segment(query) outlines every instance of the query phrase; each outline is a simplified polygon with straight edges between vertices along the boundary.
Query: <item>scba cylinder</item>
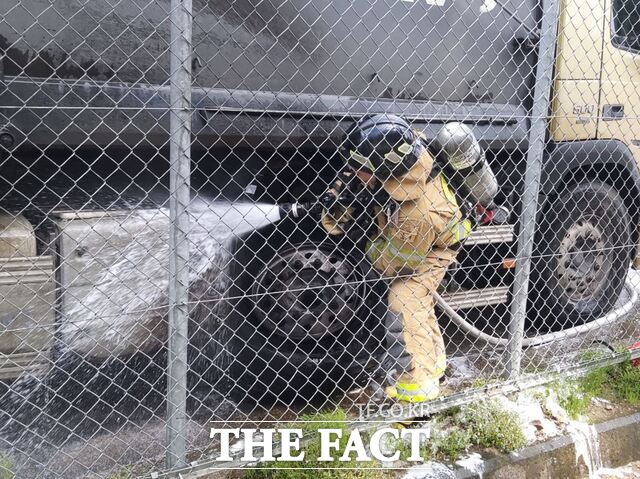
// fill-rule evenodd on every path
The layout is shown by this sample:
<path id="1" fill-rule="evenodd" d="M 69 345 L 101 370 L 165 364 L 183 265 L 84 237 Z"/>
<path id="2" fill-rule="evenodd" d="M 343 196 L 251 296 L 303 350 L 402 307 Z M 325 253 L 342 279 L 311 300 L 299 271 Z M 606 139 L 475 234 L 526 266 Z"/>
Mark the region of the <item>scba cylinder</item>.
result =
<path id="1" fill-rule="evenodd" d="M 479 204 L 485 207 L 491 207 L 498 191 L 498 185 L 497 180 L 490 166 L 486 160 L 483 150 L 469 127 L 459 122 L 454 122 L 445 124 L 436 137 L 435 144 L 437 156 L 444 159 L 444 168 L 449 180 L 457 190 L 461 192 L 466 198 L 474 204 Z"/>

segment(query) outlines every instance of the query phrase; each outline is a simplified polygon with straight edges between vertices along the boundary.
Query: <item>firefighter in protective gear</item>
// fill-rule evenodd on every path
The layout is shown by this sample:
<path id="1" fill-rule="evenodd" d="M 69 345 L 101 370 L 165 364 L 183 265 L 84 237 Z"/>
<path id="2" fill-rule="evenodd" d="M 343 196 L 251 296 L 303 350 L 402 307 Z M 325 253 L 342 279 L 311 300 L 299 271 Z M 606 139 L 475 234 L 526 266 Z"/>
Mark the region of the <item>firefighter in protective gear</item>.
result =
<path id="1" fill-rule="evenodd" d="M 393 207 L 376 206 L 376 228 L 367 245 L 367 255 L 376 270 L 392 279 L 388 301 L 390 310 L 402 316 L 405 347 L 411 358 L 411 366 L 397 377 L 395 384 L 386 388 L 387 396 L 410 402 L 420 402 L 436 398 L 439 394 L 439 381 L 444 373 L 446 362 L 443 338 L 437 322 L 432 295 L 442 280 L 449 265 L 456 260 L 458 244 L 470 233 L 470 222 L 464 219 L 453 192 L 442 175 L 433 171 L 433 159 L 416 132 L 402 119 L 393 115 L 370 115 L 361 119 L 347 132 L 342 153 L 351 172 L 372 189 L 382 189 Z M 330 234 L 341 234 L 350 218 L 350 210 L 338 207 L 323 212 L 322 223 Z"/>

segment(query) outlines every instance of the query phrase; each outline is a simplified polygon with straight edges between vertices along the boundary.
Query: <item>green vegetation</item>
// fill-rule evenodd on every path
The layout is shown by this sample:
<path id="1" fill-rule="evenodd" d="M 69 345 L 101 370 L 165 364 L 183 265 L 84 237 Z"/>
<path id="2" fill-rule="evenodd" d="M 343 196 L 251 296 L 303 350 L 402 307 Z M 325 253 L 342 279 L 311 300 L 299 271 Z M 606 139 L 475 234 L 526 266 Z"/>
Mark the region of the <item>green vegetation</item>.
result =
<path id="1" fill-rule="evenodd" d="M 393 446 L 395 450 L 400 452 L 400 461 L 408 461 L 408 459 L 411 455 L 411 450 L 410 443 L 401 438 L 394 441 Z M 422 453 L 422 454 L 424 458 L 424 453 Z"/>
<path id="2" fill-rule="evenodd" d="M 501 452 L 507 453 L 522 447 L 527 443 L 522 430 L 517 415 L 502 408 L 498 401 L 488 400 L 472 404 L 465 408 L 459 417 L 459 424 L 469 432 L 471 443 L 483 447 L 494 448 Z"/>
<path id="3" fill-rule="evenodd" d="M 13 479 L 14 477 L 13 469 L 13 465 L 9 457 L 4 456 L 0 454 L 0 479 Z"/>
<path id="4" fill-rule="evenodd" d="M 626 360 L 624 362 L 595 370 L 580 380 L 580 386 L 587 393 L 593 396 L 602 396 L 608 399 L 613 399 L 622 400 L 634 405 L 640 404 L 640 368 L 632 365 L 630 361 Z"/>
<path id="5" fill-rule="evenodd" d="M 612 400 L 623 401 L 633 405 L 640 405 L 640 368 L 634 367 L 629 360 L 621 363 L 596 369 L 576 380 L 557 382 L 551 385 L 550 389 L 555 391 L 560 405 L 566 410 L 571 419 L 576 419 L 586 413 L 593 397 L 601 397 Z M 585 356 L 591 359 L 598 359 L 598 356 Z"/>
<path id="6" fill-rule="evenodd" d="M 487 400 L 460 408 L 453 408 L 440 414 L 433 422 L 431 438 L 421 447 L 421 456 L 426 460 L 454 460 L 474 446 L 493 448 L 501 452 L 510 452 L 524 446 L 526 441 L 517 416 L 513 413 L 504 409 L 498 401 Z M 312 434 L 319 429 L 341 429 L 343 433 L 339 449 L 343 451 L 348 439 L 344 411 L 338 410 L 333 412 L 302 416 L 301 422 L 288 424 L 288 428 L 302 428 L 305 438 L 311 439 L 301 445 L 301 451 L 306 452 L 304 461 L 280 461 L 263 463 L 245 473 L 244 479 L 381 479 L 387 477 L 387 472 L 376 468 L 381 464 L 375 461 L 363 463 L 355 461 L 355 452 L 347 463 L 338 461 L 341 452 L 336 452 L 333 462 L 319 462 L 320 448 L 319 437 Z M 409 443 L 398 439 L 395 444 L 396 450 L 400 451 L 400 460 L 406 460 L 411 452 Z M 367 439 L 363 435 L 363 440 L 366 445 Z"/>
<path id="7" fill-rule="evenodd" d="M 483 377 L 479 377 L 475 379 L 474 379 L 470 386 L 474 389 L 480 389 L 485 387 L 489 385 L 489 381 L 485 378 Z"/>
<path id="8" fill-rule="evenodd" d="M 586 393 L 578 382 L 569 380 L 565 380 L 552 383 L 549 388 L 555 393 L 558 403 L 566 412 L 570 419 L 576 420 L 585 414 L 591 401 L 591 394 Z"/>
<path id="9" fill-rule="evenodd" d="M 439 414 L 432 422 L 432 436 L 421 448 L 421 455 L 426 460 L 455 460 L 473 447 L 492 448 L 504 454 L 526 446 L 526 440 L 516 413 L 504 409 L 498 401 L 486 400 L 458 408 L 452 408 Z M 319 428 L 331 428 L 340 429 L 344 432 L 340 442 L 342 450 L 348 439 L 345 411 L 337 411 L 301 417 L 301 421 L 313 421 L 287 425 L 302 428 L 306 436 L 313 438 L 301 447 L 306 454 L 304 462 L 273 462 L 261 464 L 257 469 L 248 472 L 244 477 L 250 479 L 380 479 L 387 477 L 387 473 L 376 468 L 379 464 L 374 461 L 365 463 L 355 461 L 355 453 L 349 462 L 338 462 L 339 452 L 335 453 L 334 462 L 317 462 L 320 451 L 319 438 L 310 435 Z M 619 364 L 595 369 L 579 379 L 559 381 L 550 385 L 542 396 L 554 392 L 560 405 L 573 420 L 585 415 L 593 397 L 625 401 L 631 404 L 640 404 L 640 369 L 626 361 Z M 400 460 L 406 460 L 411 453 L 409 443 L 399 439 L 395 445 L 400 452 Z M 584 361 L 595 361 L 602 357 L 602 351 L 584 353 L 580 358 Z M 484 382 L 477 381 L 474 386 L 481 388 Z M 14 477 L 0 475 L 0 479 Z"/>
<path id="10" fill-rule="evenodd" d="M 577 381 L 578 387 L 584 394 L 591 397 L 603 394 L 603 387 L 608 377 L 610 368 L 606 367 L 604 368 L 599 368 L 592 371 Z"/>
<path id="11" fill-rule="evenodd" d="M 595 369 L 584 376 L 575 380 L 567 381 L 561 381 L 554 383 L 549 387 L 557 394 L 559 404 L 563 407 L 571 419 L 577 419 L 587 413 L 592 398 L 599 397 L 615 401 L 623 401 L 633 405 L 640 404 L 640 368 L 634 367 L 629 360 L 618 364 Z M 601 359 L 602 352 L 598 351 L 594 352 L 586 351 L 580 358 L 586 361 Z"/>
<path id="12" fill-rule="evenodd" d="M 611 357 L 613 353 L 609 350 L 604 350 L 601 348 L 591 348 L 579 352 L 576 357 L 578 361 L 583 363 L 588 362 L 601 360 L 607 357 Z"/>
<path id="13" fill-rule="evenodd" d="M 453 461 L 474 446 L 493 448 L 501 452 L 510 452 L 524 446 L 526 441 L 516 414 L 506 410 L 497 401 L 487 400 L 460 408 L 455 408 L 438 416 L 433 425 L 431 438 L 423 449 L 422 454 L 425 459 L 448 460 Z"/>
<path id="14" fill-rule="evenodd" d="M 462 429 L 453 428 L 445 433 L 436 433 L 430 442 L 429 447 L 430 457 L 441 460 L 449 460 L 454 461 L 465 452 L 473 445 L 469 431 Z M 429 457 L 427 453 L 425 456 Z"/>
<path id="15" fill-rule="evenodd" d="M 624 400 L 633 405 L 640 405 L 640 367 L 635 367 L 628 361 L 617 365 L 617 367 L 611 367 L 608 372 L 607 377 L 604 382 L 603 386 L 609 386 L 617 397 Z"/>
<path id="16" fill-rule="evenodd" d="M 319 437 L 315 437 L 301 446 L 301 451 L 305 451 L 305 461 L 282 461 L 262 463 L 255 469 L 247 471 L 244 477 L 246 479 L 379 479 L 384 477 L 383 472 L 374 468 L 380 465 L 374 461 L 364 463 L 355 461 L 355 452 L 351 457 L 351 461 L 342 462 L 337 460 L 342 453 L 336 453 L 333 462 L 320 462 L 316 460 L 320 455 L 320 444 Z M 319 429 L 341 429 L 343 433 L 340 443 L 340 450 L 344 449 L 348 439 L 348 432 L 346 428 L 346 415 L 341 409 L 331 412 L 300 416 L 301 422 L 288 424 L 287 428 L 302 428 L 305 437 L 311 437 L 311 434 Z M 315 421 L 313 423 L 301 421 Z M 358 466 L 365 469 L 356 469 Z"/>
<path id="17" fill-rule="evenodd" d="M 129 471 L 123 470 L 108 476 L 108 479 L 133 479 L 134 475 Z"/>
<path id="18" fill-rule="evenodd" d="M 470 387 L 476 389 L 480 389 L 493 387 L 497 387 L 502 383 L 502 378 L 494 376 L 481 376 L 476 378 L 470 383 Z"/>

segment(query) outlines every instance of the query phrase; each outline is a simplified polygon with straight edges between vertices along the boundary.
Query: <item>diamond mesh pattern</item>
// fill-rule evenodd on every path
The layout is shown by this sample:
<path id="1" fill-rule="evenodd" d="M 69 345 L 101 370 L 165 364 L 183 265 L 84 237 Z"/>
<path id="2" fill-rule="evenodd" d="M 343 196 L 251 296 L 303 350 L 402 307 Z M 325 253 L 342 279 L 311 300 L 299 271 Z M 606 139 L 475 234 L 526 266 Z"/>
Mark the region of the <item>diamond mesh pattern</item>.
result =
<path id="1" fill-rule="evenodd" d="M 0 454 L 7 457 L 16 478 L 113 477 L 123 471 L 140 476 L 215 457 L 217 445 L 209 440 L 209 423 L 289 421 L 301 415 L 339 407 L 355 418 L 363 405 L 381 400 L 382 386 L 436 364 L 441 331 L 447 363 L 435 409 L 489 394 L 477 385 L 489 380 L 499 392 L 548 381 L 573 369 L 600 365 L 587 351 L 597 348 L 603 361 L 622 361 L 638 337 L 638 238 L 640 215 L 640 6 L 630 0 L 429 0 L 309 0 L 171 1 L 0 0 Z M 422 135 L 437 163 L 447 158 L 433 140 L 444 125 L 460 121 L 472 130 L 500 186 L 492 204 L 477 209 L 459 190 L 451 201 L 433 173 L 423 185 L 420 198 L 392 201 L 377 194 L 358 201 L 343 235 L 327 234 L 316 205 L 346 169 L 341 151 L 345 131 L 366 114 L 398 114 Z M 402 254 L 422 257 L 396 268 L 380 266 L 367 251 L 374 242 L 390 240 Z M 451 261 L 442 258 L 451 248 L 447 223 L 455 212 L 476 224 Z M 178 219 L 180 196 L 178 165 L 189 199 Z M 386 191 L 392 197 L 406 195 L 407 183 L 402 182 Z M 180 346 L 180 317 L 187 323 L 186 353 Z M 311 210 L 309 214 L 284 214 L 292 203 Z M 186 374 L 167 366 L 185 356 Z M 390 213 L 393 204 L 405 214 L 403 222 Z M 429 320 L 435 307 L 439 326 Z"/>

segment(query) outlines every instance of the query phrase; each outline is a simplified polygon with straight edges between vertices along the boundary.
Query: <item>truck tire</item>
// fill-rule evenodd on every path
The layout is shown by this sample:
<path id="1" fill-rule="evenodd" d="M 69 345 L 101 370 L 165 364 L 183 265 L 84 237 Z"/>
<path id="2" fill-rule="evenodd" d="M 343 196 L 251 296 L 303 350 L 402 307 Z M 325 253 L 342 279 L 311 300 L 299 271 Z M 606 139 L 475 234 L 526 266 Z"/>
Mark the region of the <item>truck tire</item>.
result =
<path id="1" fill-rule="evenodd" d="M 328 239 L 322 230 L 307 234 L 308 229 L 293 225 L 285 219 L 276 226 L 261 230 L 238 242 L 231 271 L 233 275 L 232 310 L 226 322 L 229 330 L 231 363 L 229 368 L 232 396 L 237 400 L 261 403 L 325 400 L 337 390 L 347 390 L 366 381 L 382 352 L 384 332 L 383 323 L 386 312 L 386 287 L 374 274 L 365 259 L 354 256 Z"/>
<path id="2" fill-rule="evenodd" d="M 612 187 L 596 180 L 586 180 L 579 184 L 571 186 L 559 194 L 543 213 L 539 229 L 539 247 L 534 259 L 533 310 L 534 323 L 529 325 L 539 331 L 563 329 L 601 317 L 613 308 L 623 288 L 633 251 L 633 242 L 630 216 L 619 193 Z"/>

